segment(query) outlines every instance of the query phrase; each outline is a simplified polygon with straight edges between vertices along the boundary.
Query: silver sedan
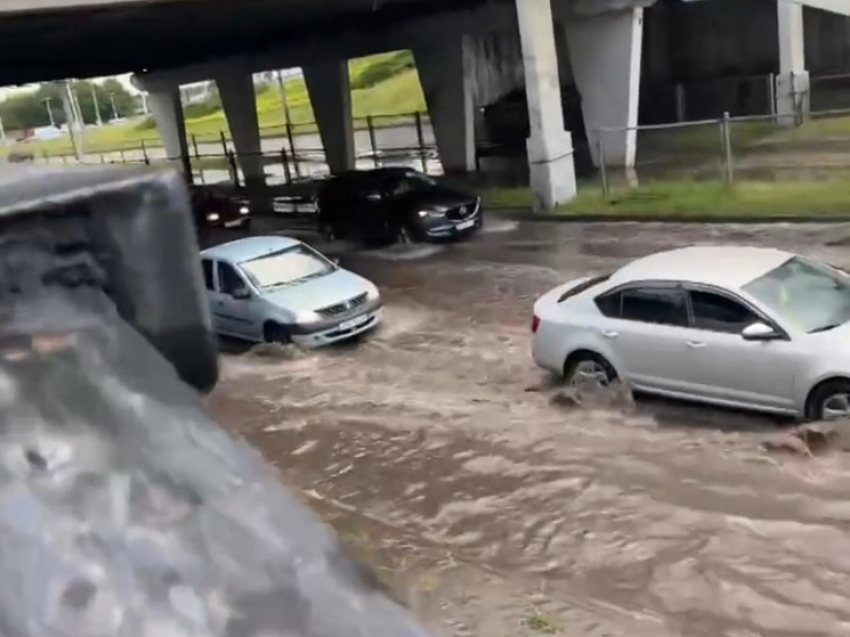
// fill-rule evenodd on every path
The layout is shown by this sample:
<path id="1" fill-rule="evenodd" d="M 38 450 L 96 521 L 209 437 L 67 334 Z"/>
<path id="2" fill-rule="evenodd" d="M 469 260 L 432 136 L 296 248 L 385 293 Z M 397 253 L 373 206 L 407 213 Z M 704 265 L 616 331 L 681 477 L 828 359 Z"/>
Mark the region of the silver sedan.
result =
<path id="1" fill-rule="evenodd" d="M 534 303 L 533 358 L 539 366 L 565 376 L 570 383 L 591 379 L 604 383 L 621 378 L 634 390 L 676 398 L 784 414 L 815 420 L 850 416 L 850 276 L 837 268 L 780 250 L 747 247 L 713 246 L 684 248 L 658 253 L 635 261 L 610 274 L 573 280 L 548 292 Z"/>

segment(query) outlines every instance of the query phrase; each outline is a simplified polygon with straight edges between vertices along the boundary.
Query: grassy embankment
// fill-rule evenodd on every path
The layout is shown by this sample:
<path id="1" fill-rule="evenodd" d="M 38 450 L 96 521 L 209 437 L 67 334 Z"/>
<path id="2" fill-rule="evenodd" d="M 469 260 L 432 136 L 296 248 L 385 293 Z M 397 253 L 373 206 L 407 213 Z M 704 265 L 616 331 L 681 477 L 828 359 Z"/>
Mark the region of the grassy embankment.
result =
<path id="1" fill-rule="evenodd" d="M 721 144 L 717 125 L 642 132 L 638 144 L 638 173 L 642 185 L 631 188 L 613 179 L 610 193 L 605 196 L 598 180 L 579 184 L 579 195 L 571 202 L 556 211 L 565 215 L 657 216 L 675 218 L 728 216 L 800 218 L 815 215 L 850 215 L 850 116 L 809 120 L 797 128 L 783 129 L 770 122 L 732 123 L 733 165 L 738 167 L 734 184 L 729 187 L 721 181 Z M 483 196 L 490 207 L 529 208 L 534 201 L 528 188 L 488 190 Z M 818 172 L 820 165 L 825 178 L 811 179 L 782 178 L 787 173 Z M 710 179 L 695 179 L 691 174 L 701 162 Z"/>
<path id="2" fill-rule="evenodd" d="M 777 216 L 797 218 L 815 215 L 850 215 L 850 174 L 846 181 L 741 181 L 730 187 L 718 182 L 674 181 L 658 181 L 632 189 L 615 191 L 606 196 L 597 185 L 585 185 L 574 200 L 555 211 L 566 216 L 592 214 L 617 216 L 621 215 L 654 217 L 661 216 L 673 218 L 739 216 L 764 217 Z M 529 208 L 533 200 L 529 189 L 495 189 L 484 192 L 483 198 L 489 208 Z"/>
<path id="3" fill-rule="evenodd" d="M 352 113 L 359 125 L 366 116 L 375 116 L 375 126 L 387 125 L 418 111 L 424 111 L 426 107 L 418 76 L 409 52 L 393 52 L 356 59 L 349 63 L 352 92 Z M 150 147 L 162 145 L 151 118 L 139 117 L 122 123 L 87 129 L 85 136 L 85 148 L 87 153 L 101 153 L 120 150 L 138 149 L 143 141 Z M 285 134 L 285 120 L 281 96 L 275 84 L 263 88 L 257 95 L 257 107 L 262 136 L 271 137 Z M 303 77 L 287 81 L 287 90 L 293 126 L 296 132 L 315 132 L 314 116 Z M 187 107 L 186 133 L 197 138 L 198 142 L 219 140 L 222 131 L 229 135 L 226 119 L 221 109 L 192 117 L 192 107 Z M 70 154 L 72 150 L 70 138 L 62 138 L 23 145 L 27 150 L 51 155 Z"/>

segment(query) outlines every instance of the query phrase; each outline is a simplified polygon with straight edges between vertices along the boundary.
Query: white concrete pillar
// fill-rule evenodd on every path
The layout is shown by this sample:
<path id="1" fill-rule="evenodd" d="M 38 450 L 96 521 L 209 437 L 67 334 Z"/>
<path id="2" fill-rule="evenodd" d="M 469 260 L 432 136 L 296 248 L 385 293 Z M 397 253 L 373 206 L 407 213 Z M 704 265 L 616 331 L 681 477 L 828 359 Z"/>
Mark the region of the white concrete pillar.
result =
<path id="1" fill-rule="evenodd" d="M 325 154 L 326 161 L 332 174 L 355 168 L 355 148 L 351 106 L 351 93 L 347 60 L 342 62 L 321 63 L 303 67 L 304 76 Z"/>
<path id="2" fill-rule="evenodd" d="M 535 208 L 551 209 L 572 200 L 576 194 L 576 183 L 573 152 L 572 137 L 564 128 L 564 124 L 552 11 L 550 0 L 515 0 L 523 58 L 530 133 L 527 143 L 531 189 L 535 197 Z"/>
<path id="3" fill-rule="evenodd" d="M 441 162 L 445 173 L 470 172 L 476 170 L 475 117 L 472 84 L 466 55 L 467 37 L 459 33 L 442 39 L 438 38 L 427 46 L 417 46 L 414 50 L 416 65 L 426 102 Z"/>
<path id="4" fill-rule="evenodd" d="M 244 176 L 245 186 L 249 188 L 261 188 L 266 185 L 255 90 L 252 73 L 235 69 L 231 72 L 219 73 L 215 78 L 224 111 L 235 148 L 237 160 Z"/>
<path id="5" fill-rule="evenodd" d="M 185 125 L 185 121 L 178 85 L 171 88 L 160 88 L 149 93 L 148 103 L 157 126 L 158 131 L 168 158 L 174 160 L 189 156 Z"/>
<path id="6" fill-rule="evenodd" d="M 776 109 L 780 124 L 791 126 L 795 125 L 797 113 L 803 114 L 808 113 L 810 101 L 809 94 L 809 77 L 805 63 L 805 43 L 802 4 L 785 0 L 777 0 L 780 71 L 776 78 Z"/>
<path id="7" fill-rule="evenodd" d="M 565 21 L 566 41 L 574 78 L 582 101 L 582 111 L 592 158 L 595 165 L 600 166 L 600 149 L 606 165 L 631 168 L 635 164 L 637 141 L 638 110 L 640 89 L 643 30 L 643 7 L 586 16 L 569 16 Z M 600 129 L 619 129 L 615 131 L 600 131 Z"/>

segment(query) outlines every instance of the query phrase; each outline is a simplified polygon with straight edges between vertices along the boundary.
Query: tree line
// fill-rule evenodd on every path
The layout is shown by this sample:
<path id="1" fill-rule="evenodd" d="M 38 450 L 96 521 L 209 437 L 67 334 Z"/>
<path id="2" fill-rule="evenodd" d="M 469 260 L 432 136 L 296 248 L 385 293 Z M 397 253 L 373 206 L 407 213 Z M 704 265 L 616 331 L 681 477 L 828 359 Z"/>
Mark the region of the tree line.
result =
<path id="1" fill-rule="evenodd" d="M 0 117 L 6 130 L 23 130 L 48 126 L 52 124 L 59 126 L 67 122 L 63 106 L 63 85 L 56 82 L 43 83 L 34 91 L 13 95 L 0 102 Z M 96 83 L 84 80 L 72 82 L 72 89 L 76 95 L 83 121 L 87 124 L 95 124 L 98 120 L 97 114 L 99 111 L 101 121 L 108 122 L 115 116 L 124 117 L 135 115 L 140 111 L 140 100 L 126 89 L 118 80 L 110 78 L 101 83 Z M 113 98 L 116 109 L 113 113 Z"/>

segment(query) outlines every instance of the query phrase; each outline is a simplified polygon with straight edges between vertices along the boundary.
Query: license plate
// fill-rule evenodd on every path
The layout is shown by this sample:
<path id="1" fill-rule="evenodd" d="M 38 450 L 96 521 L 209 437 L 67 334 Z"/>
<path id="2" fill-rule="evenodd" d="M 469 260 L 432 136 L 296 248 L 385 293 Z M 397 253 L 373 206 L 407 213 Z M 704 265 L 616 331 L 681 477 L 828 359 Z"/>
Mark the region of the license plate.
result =
<path id="1" fill-rule="evenodd" d="M 339 328 L 341 330 L 347 330 L 352 329 L 366 322 L 370 317 L 369 315 L 366 315 L 340 323 Z"/>
<path id="2" fill-rule="evenodd" d="M 225 222 L 224 225 L 227 228 L 233 228 L 241 225 L 242 221 L 243 220 L 234 220 L 236 221 Z"/>
<path id="3" fill-rule="evenodd" d="M 474 220 L 468 220 L 459 223 L 455 226 L 457 230 L 463 230 L 472 227 L 474 223 Z"/>

